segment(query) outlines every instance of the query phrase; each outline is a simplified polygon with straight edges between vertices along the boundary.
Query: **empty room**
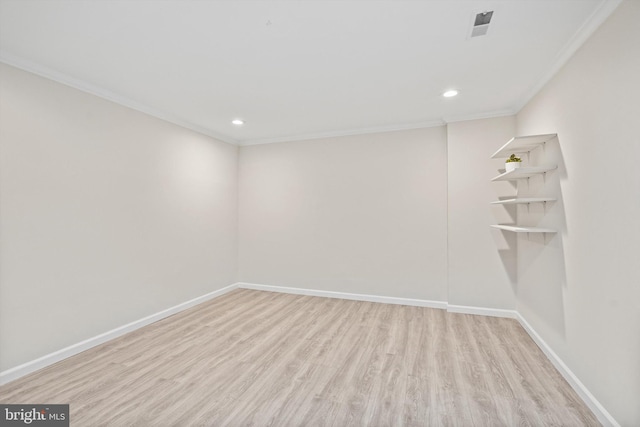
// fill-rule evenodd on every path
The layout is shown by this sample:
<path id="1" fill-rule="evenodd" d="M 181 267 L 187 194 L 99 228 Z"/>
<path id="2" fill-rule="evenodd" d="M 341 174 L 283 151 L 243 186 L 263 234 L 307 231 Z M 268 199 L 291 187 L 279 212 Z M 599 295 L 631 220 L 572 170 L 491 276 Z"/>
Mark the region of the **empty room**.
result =
<path id="1" fill-rule="evenodd" d="M 0 0 L 0 426 L 63 426 L 640 426 L 640 17 L 639 0 Z"/>

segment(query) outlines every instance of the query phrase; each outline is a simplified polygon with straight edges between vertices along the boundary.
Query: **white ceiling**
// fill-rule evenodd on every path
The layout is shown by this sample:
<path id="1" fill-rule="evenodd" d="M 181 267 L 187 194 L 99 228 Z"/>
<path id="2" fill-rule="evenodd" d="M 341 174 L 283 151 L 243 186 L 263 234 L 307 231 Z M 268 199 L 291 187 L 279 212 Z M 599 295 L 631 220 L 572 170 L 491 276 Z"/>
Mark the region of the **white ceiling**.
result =
<path id="1" fill-rule="evenodd" d="M 0 0 L 0 60 L 88 91 L 232 143 L 246 144 L 427 126 L 450 121 L 515 113 L 618 5 L 619 0 L 547 0 L 303 1 L 226 1 Z M 473 15 L 484 10 L 495 10 L 488 36 L 469 39 Z M 444 100 L 440 94 L 448 88 L 460 89 L 459 97 Z M 243 118 L 247 123 L 240 128 L 229 123 L 234 118 Z"/>

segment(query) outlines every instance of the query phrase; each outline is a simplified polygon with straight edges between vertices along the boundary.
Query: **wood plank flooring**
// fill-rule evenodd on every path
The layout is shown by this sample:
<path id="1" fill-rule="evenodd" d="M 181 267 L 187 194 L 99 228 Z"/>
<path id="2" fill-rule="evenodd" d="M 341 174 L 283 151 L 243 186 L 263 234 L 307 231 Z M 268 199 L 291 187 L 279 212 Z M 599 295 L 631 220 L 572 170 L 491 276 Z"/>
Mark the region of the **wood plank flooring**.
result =
<path id="1" fill-rule="evenodd" d="M 70 403 L 71 426 L 478 426 L 597 426 L 598 421 L 515 320 L 449 313 L 444 310 L 245 290 L 237 290 L 109 342 L 1 387 L 1 403 Z"/>

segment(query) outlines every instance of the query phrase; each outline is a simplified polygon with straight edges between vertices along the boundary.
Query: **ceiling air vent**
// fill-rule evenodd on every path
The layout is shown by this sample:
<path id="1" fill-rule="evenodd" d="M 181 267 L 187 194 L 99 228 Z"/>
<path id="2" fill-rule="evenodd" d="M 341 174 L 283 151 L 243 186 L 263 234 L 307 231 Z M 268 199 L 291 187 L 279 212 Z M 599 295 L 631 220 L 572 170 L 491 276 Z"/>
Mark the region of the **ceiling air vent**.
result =
<path id="1" fill-rule="evenodd" d="M 494 12 L 492 11 L 487 11 L 476 14 L 474 24 L 471 33 L 471 37 L 483 36 L 487 34 L 490 23 Z"/>

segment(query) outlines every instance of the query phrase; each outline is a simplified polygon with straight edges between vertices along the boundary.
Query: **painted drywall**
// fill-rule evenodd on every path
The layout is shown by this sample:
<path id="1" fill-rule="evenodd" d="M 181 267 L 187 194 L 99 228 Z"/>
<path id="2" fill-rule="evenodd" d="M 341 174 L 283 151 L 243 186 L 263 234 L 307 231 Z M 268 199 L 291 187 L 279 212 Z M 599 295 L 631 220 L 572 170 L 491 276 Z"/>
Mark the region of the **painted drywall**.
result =
<path id="1" fill-rule="evenodd" d="M 532 189 L 558 195 L 562 199 L 543 216 L 539 212 L 523 219 L 558 228 L 560 233 L 546 241 L 537 238 L 522 236 L 518 242 L 518 272 L 517 309 L 618 422 L 622 426 L 640 426 L 640 213 L 640 124 L 640 56 L 638 48 L 640 39 L 640 1 L 625 1 L 544 88 L 525 107 L 517 116 L 518 134 L 558 133 L 558 140 L 532 154 L 532 162 L 558 162 L 559 170 L 549 174 L 545 182 L 537 181 Z"/>
<path id="2" fill-rule="evenodd" d="M 514 310 L 516 305 L 515 294 L 517 275 L 517 252 L 516 237 L 513 233 L 505 232 L 490 228 L 489 224 L 514 223 L 516 219 L 515 206 L 496 206 L 489 203 L 502 198 L 512 198 L 516 192 L 512 182 L 490 182 L 504 166 L 504 160 L 487 160 L 496 150 L 515 135 L 515 116 L 505 117 L 451 123 L 447 124 L 448 175 L 448 304 L 456 305 Z"/>
<path id="3" fill-rule="evenodd" d="M 5 65 L 0 66 L 0 370 L 5 370 L 233 283 L 237 271 L 237 148 L 63 85 Z"/>
<path id="4" fill-rule="evenodd" d="M 240 281 L 259 284 L 440 301 L 446 301 L 446 179 L 446 127 L 435 128 L 240 147 L 239 212 Z"/>

